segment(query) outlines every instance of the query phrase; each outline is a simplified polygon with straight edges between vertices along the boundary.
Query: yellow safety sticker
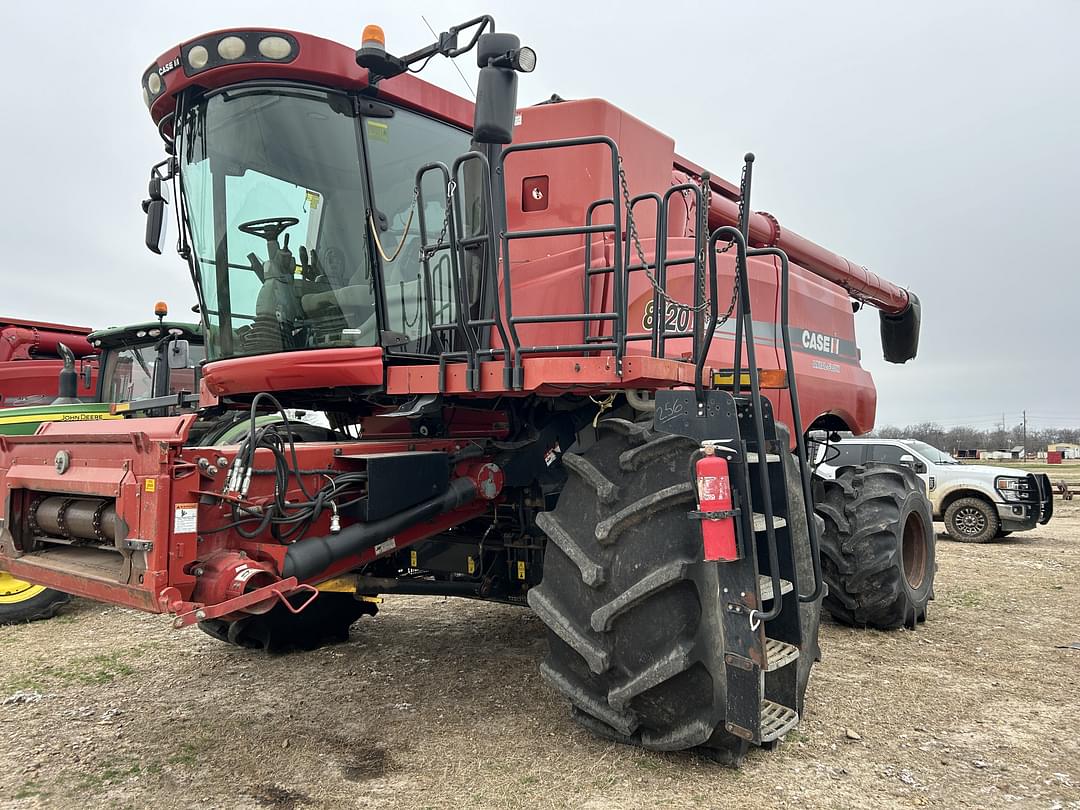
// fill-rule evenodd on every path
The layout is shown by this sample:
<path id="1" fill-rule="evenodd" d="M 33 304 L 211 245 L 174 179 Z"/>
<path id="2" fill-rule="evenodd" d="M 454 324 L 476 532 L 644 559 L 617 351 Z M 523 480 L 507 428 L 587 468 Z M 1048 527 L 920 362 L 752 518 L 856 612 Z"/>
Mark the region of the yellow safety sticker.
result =
<path id="1" fill-rule="evenodd" d="M 389 143 L 389 125 L 384 122 L 367 119 L 367 133 L 370 140 L 377 140 L 385 143 Z"/>
<path id="2" fill-rule="evenodd" d="M 475 561 L 473 557 L 469 556 L 467 559 L 467 571 L 470 575 L 475 573 L 476 566 Z"/>
<path id="3" fill-rule="evenodd" d="M 520 580 L 524 580 L 526 576 L 526 565 L 524 561 L 517 561 L 517 578 Z"/>
<path id="4" fill-rule="evenodd" d="M 307 190 L 305 195 L 305 199 L 308 206 L 309 210 L 314 211 L 319 207 L 321 197 L 318 192 Z"/>
<path id="5" fill-rule="evenodd" d="M 410 552 L 410 567 L 414 568 L 418 568 L 418 561 L 417 552 L 414 550 Z"/>
<path id="6" fill-rule="evenodd" d="M 146 478 L 144 484 L 144 490 L 147 492 L 156 492 L 156 480 L 152 478 Z"/>

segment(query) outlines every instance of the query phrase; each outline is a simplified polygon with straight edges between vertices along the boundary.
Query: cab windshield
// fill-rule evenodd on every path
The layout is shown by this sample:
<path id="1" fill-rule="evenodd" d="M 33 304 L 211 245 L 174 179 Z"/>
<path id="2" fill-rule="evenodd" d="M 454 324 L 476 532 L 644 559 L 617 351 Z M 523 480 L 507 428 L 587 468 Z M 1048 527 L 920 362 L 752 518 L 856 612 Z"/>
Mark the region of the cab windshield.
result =
<path id="1" fill-rule="evenodd" d="M 448 164 L 469 148 L 469 136 L 463 131 L 404 110 L 388 108 L 378 116 L 358 116 L 351 96 L 318 87 L 240 85 L 208 94 L 187 109 L 180 131 L 178 150 L 184 210 L 192 239 L 192 261 L 204 313 L 208 359 L 305 349 L 384 345 L 423 352 L 431 327 L 423 301 L 423 276 L 419 254 L 419 218 L 413 211 L 417 168 L 436 159 Z M 424 182 L 426 241 L 436 241 L 444 218 L 446 193 L 437 177 Z M 442 319 L 453 320 L 455 297 L 435 283 L 433 309 Z M 378 230 L 378 243 L 369 240 L 369 221 Z M 371 163 L 371 192 L 366 185 L 367 153 Z M 375 267 L 375 243 L 384 259 Z"/>
<path id="2" fill-rule="evenodd" d="M 198 392 L 196 370 L 204 355 L 202 346 L 192 343 L 189 348 L 189 359 L 186 368 L 170 368 L 167 359 L 160 358 L 158 344 L 129 345 L 108 350 L 102 376 L 102 401 L 106 403 L 131 402 L 155 397 L 155 375 L 164 374 L 168 380 L 166 395 Z"/>
<path id="3" fill-rule="evenodd" d="M 962 464 L 957 460 L 950 455 L 924 442 L 912 440 L 906 443 L 934 464 Z"/>

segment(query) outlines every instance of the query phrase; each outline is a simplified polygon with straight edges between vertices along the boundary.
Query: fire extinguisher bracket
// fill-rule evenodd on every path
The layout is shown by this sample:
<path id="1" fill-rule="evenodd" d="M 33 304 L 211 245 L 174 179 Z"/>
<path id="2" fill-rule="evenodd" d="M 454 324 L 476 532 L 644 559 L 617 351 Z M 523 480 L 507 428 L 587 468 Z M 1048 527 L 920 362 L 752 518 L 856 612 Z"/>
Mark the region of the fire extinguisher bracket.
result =
<path id="1" fill-rule="evenodd" d="M 702 511 L 694 510 L 687 513 L 688 518 L 700 520 L 718 520 L 728 518 L 738 517 L 741 513 L 740 509 L 737 507 L 729 510 L 713 511 Z"/>

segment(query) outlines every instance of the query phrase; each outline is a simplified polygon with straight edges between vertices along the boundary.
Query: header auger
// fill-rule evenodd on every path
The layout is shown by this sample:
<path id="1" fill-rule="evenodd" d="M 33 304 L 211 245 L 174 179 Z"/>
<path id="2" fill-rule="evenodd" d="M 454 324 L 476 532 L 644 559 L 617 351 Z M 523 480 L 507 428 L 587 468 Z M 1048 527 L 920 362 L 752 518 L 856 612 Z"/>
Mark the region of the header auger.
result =
<path id="1" fill-rule="evenodd" d="M 662 751 L 697 747 L 723 761 L 737 762 L 750 744 L 770 744 L 799 723 L 823 598 L 852 622 L 892 628 L 923 617 L 932 577 L 910 578 L 904 545 L 918 542 L 932 563 L 932 530 L 917 507 L 926 499 L 907 476 L 867 476 L 875 503 L 895 497 L 907 506 L 874 539 L 875 589 L 867 592 L 848 531 L 859 537 L 855 521 L 832 521 L 821 536 L 805 436 L 812 430 L 869 430 L 876 396 L 855 348 L 851 298 L 881 308 L 886 356 L 903 362 L 916 354 L 919 314 L 916 297 L 751 211 L 752 155 L 736 188 L 676 154 L 672 139 L 602 100 L 561 101 L 516 108 L 517 74 L 533 67 L 536 55 L 484 16 L 440 35 L 436 43 L 399 59 L 388 54 L 380 30 L 367 29 L 360 51 L 297 32 L 262 29 L 215 31 L 164 53 L 143 75 L 145 98 L 170 156 L 152 171 L 146 244 L 160 250 L 170 180 L 182 225 L 179 241 L 198 295 L 208 360 L 201 366 L 199 413 L 72 428 L 50 424 L 28 441 L 0 440 L 0 463 L 8 484 L 0 560 L 20 577 L 103 600 L 175 615 L 225 641 L 259 648 L 309 647 L 341 637 L 379 594 L 450 595 L 529 605 L 551 630 L 544 677 L 572 703 L 576 719 L 604 736 Z M 74 508 L 114 508 L 116 529 L 106 537 L 88 530 L 66 543 L 33 519 L 44 500 L 60 496 Z M 476 52 L 481 74 L 475 105 L 409 75 L 429 58 Z M 221 420 L 248 425 L 236 444 L 196 444 L 191 430 Z M 294 420 L 294 407 L 318 411 L 322 434 Z M 79 462 L 62 471 L 50 461 L 62 451 Z"/>

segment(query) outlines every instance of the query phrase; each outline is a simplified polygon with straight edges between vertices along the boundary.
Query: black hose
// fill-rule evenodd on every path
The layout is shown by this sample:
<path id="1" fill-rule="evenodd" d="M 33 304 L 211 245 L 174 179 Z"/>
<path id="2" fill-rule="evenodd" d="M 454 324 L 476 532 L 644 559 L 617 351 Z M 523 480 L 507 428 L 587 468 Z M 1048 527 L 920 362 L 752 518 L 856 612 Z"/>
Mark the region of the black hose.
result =
<path id="1" fill-rule="evenodd" d="M 287 550 L 282 572 L 283 577 L 295 576 L 302 581 L 309 579 L 325 570 L 339 560 L 358 554 L 411 527 L 471 502 L 478 497 L 477 485 L 469 478 L 457 478 L 452 481 L 445 492 L 427 501 L 377 521 L 352 524 L 336 534 L 301 540 Z"/>

